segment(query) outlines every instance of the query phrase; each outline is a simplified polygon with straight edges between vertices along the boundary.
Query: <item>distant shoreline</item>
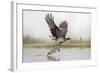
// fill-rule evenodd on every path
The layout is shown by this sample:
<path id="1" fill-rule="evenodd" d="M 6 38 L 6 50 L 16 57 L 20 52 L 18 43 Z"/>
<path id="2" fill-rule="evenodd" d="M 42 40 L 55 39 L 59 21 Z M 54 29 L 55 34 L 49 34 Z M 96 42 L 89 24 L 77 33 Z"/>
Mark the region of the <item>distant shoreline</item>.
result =
<path id="1" fill-rule="evenodd" d="M 87 42 L 80 42 L 82 43 L 78 42 L 79 43 L 75 42 L 77 43 L 66 43 L 61 46 L 61 47 L 66 48 L 91 48 L 91 43 Z M 45 44 L 23 44 L 23 48 L 53 48 L 57 46 L 53 43 L 51 44 L 49 43 L 47 43 Z"/>

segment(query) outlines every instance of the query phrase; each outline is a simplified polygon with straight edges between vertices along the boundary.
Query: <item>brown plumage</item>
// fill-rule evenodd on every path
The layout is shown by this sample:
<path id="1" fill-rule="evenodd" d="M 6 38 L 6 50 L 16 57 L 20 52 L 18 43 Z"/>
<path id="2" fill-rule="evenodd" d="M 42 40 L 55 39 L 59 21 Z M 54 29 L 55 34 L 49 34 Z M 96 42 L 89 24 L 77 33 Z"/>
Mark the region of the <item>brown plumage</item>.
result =
<path id="1" fill-rule="evenodd" d="M 60 27 L 57 27 L 54 21 L 54 16 L 53 18 L 52 14 L 46 14 L 45 21 L 46 19 L 46 22 L 48 25 L 50 29 L 52 36 L 56 39 L 54 39 L 57 43 L 57 44 L 56 48 L 55 48 L 48 52 L 47 56 L 48 56 L 56 52 L 57 50 L 60 51 L 61 44 L 65 41 L 68 40 L 70 40 L 69 36 L 68 38 L 64 38 L 66 37 L 66 34 L 68 31 L 67 27 L 68 29 L 68 25 L 67 21 L 62 21 L 59 26 Z"/>
<path id="2" fill-rule="evenodd" d="M 54 16 L 53 18 L 52 14 L 46 14 L 46 15 L 45 19 L 50 29 L 52 36 L 55 37 L 55 40 L 61 39 L 65 40 L 66 34 L 68 30 L 67 29 L 68 25 L 67 21 L 62 21 L 60 25 L 58 26 L 60 27 L 57 27 L 54 21 Z"/>

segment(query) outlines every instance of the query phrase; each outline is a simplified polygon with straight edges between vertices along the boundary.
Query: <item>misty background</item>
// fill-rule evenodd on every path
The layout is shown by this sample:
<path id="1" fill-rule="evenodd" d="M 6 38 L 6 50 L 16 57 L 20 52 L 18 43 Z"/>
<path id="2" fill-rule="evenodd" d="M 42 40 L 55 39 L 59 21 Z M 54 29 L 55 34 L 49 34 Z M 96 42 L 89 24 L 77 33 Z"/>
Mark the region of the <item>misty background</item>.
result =
<path id="1" fill-rule="evenodd" d="M 33 38 L 36 38 L 41 39 L 41 38 L 46 40 L 50 40 L 52 39 L 48 36 L 52 34 L 51 33 L 49 29 L 48 25 L 45 21 L 45 18 L 46 14 L 51 13 L 52 13 L 52 16 L 54 16 L 54 20 L 57 26 L 59 26 L 59 24 L 63 21 L 67 21 L 68 23 L 68 34 L 67 32 L 66 37 L 70 37 L 72 39 L 79 40 L 80 38 L 80 37 L 85 40 L 90 40 L 91 36 L 91 14 L 81 13 L 71 13 L 65 12 L 67 13 L 63 12 L 51 12 L 35 11 L 23 11 L 23 36 L 29 36 Z"/>

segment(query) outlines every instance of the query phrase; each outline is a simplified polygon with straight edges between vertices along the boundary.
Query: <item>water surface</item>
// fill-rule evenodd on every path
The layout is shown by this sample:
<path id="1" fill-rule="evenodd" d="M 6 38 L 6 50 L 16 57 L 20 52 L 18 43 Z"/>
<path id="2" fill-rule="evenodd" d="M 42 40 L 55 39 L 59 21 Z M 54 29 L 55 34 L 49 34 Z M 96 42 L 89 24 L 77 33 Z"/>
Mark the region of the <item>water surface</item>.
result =
<path id="1" fill-rule="evenodd" d="M 47 55 L 48 51 L 52 50 L 51 49 L 43 48 L 24 48 L 23 51 L 23 62 L 37 62 L 52 61 L 57 61 L 72 60 L 84 60 L 92 58 L 91 57 L 91 49 L 89 48 L 60 48 L 60 52 L 57 51 L 57 52 L 48 57 Z"/>

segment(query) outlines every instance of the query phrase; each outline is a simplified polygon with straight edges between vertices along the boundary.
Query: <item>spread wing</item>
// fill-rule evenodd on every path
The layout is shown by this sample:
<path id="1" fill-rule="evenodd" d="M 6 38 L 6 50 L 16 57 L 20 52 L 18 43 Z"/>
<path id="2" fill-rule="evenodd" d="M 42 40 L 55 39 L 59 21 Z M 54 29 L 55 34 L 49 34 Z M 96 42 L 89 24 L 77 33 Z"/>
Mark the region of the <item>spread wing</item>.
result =
<path id="1" fill-rule="evenodd" d="M 65 21 L 61 22 L 61 24 L 59 25 L 59 29 L 61 32 L 60 36 L 64 38 L 65 38 L 66 34 L 68 30 L 68 28 L 67 30 L 68 25 L 67 21 Z"/>
<path id="2" fill-rule="evenodd" d="M 57 26 L 56 25 L 54 21 L 54 16 L 53 18 L 52 14 L 46 14 L 46 15 L 45 19 L 50 29 L 51 33 L 53 36 L 54 37 L 56 37 L 56 40 L 58 38 L 61 32 Z"/>

